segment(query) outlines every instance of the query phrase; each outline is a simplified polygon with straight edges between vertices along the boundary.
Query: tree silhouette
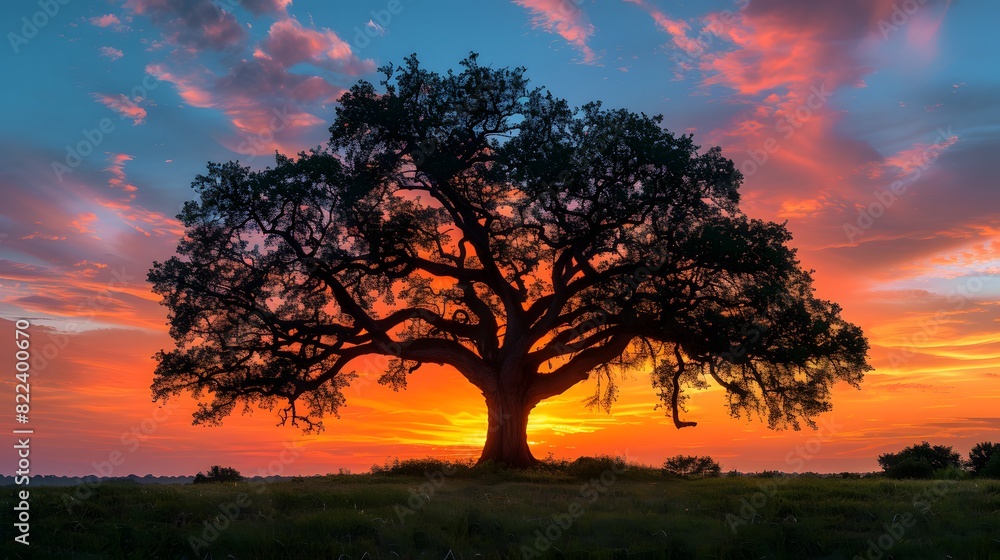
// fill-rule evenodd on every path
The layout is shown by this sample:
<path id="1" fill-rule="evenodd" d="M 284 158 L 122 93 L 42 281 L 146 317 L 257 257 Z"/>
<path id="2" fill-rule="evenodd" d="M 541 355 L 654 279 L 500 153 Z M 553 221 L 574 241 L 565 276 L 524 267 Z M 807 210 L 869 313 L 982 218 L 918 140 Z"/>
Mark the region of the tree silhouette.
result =
<path id="1" fill-rule="evenodd" d="M 682 418 L 686 387 L 705 387 L 713 381 L 727 390 L 731 415 L 765 415 L 771 427 L 795 427 L 829 408 L 830 387 L 839 379 L 857 387 L 866 369 L 867 342 L 859 328 L 841 319 L 838 305 L 814 297 L 809 273 L 800 268 L 784 225 L 749 219 L 738 209 L 740 174 L 717 147 L 700 152 L 690 135 L 677 136 L 661 128 L 661 119 L 591 103 L 577 109 L 543 89 L 529 88 L 524 68 L 496 69 L 479 65 L 475 52 L 461 62 L 462 72 L 443 75 L 421 68 L 414 54 L 401 67 L 383 66 L 381 88 L 362 80 L 340 98 L 329 146 L 291 159 L 277 154 L 275 167 L 255 172 L 236 163 L 213 164 L 192 183 L 201 200 L 186 203 L 179 217 L 187 227 L 176 257 L 154 265 L 148 277 L 167 308 L 176 349 L 158 353 L 153 390 L 156 400 L 184 392 L 210 396 L 195 414 L 194 423 L 217 424 L 238 406 L 280 407 L 280 422 L 321 430 L 324 415 L 337 414 L 359 359 L 387 355 L 391 364 L 378 381 L 397 390 L 405 388 L 408 376 L 425 364 L 447 365 L 483 392 L 488 412 L 488 430 L 481 459 L 518 467 L 534 463 L 525 435 L 529 412 L 539 403 L 589 379 L 595 383 L 590 405 L 609 408 L 617 395 L 616 376 L 626 370 L 646 370 L 676 427 L 695 426 Z"/>
<path id="2" fill-rule="evenodd" d="M 962 463 L 960 456 L 951 446 L 932 445 L 925 441 L 920 444 L 907 447 L 896 453 L 887 453 L 879 455 L 878 462 L 886 475 L 896 478 L 930 478 L 936 470 L 951 468 L 959 468 Z"/>
<path id="3" fill-rule="evenodd" d="M 990 442 L 981 442 L 973 446 L 969 453 L 969 459 L 967 463 L 973 474 L 978 474 L 985 469 L 991 458 L 995 455 L 1000 455 L 1000 443 Z"/>

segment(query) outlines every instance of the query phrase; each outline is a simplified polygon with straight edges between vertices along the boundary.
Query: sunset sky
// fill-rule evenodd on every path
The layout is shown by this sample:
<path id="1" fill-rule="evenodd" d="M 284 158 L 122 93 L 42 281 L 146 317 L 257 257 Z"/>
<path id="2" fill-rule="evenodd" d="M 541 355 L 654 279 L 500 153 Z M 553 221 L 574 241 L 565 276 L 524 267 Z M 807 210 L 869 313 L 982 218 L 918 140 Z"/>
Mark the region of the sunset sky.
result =
<path id="1" fill-rule="evenodd" d="M 606 106 L 664 115 L 663 125 L 707 147 L 719 145 L 744 173 L 742 208 L 752 217 L 786 222 L 821 298 L 835 300 L 870 339 L 872 366 L 861 388 L 835 387 L 833 412 L 820 418 L 820 431 L 770 431 L 760 419 L 728 418 L 721 388 L 693 392 L 687 417 L 700 425 L 678 431 L 662 411 L 647 375 L 629 377 L 611 414 L 583 408 L 594 387 L 584 384 L 535 408 L 528 435 L 535 457 L 616 454 L 657 466 L 675 453 L 712 455 L 728 470 L 868 471 L 877 469 L 876 455 L 924 440 L 953 446 L 964 455 L 977 441 L 1000 440 L 1000 198 L 996 168 L 1000 138 L 999 3 L 985 0 L 848 0 L 816 3 L 797 0 L 717 0 L 684 3 L 662 0 L 498 0 L 491 1 L 143 0 L 85 2 L 52 0 L 54 16 L 32 1 L 4 7 L 4 116 L 0 139 L 0 359 L 5 368 L 3 398 L 13 410 L 14 320 L 30 317 L 35 361 L 31 377 L 34 474 L 88 475 L 117 451 L 125 458 L 110 474 L 189 475 L 218 463 L 248 473 L 323 474 L 345 468 L 358 472 L 392 457 L 478 457 L 487 429 L 483 397 L 454 370 L 422 368 L 400 394 L 374 382 L 385 361 L 363 363 L 364 374 L 346 394 L 348 404 L 320 435 L 304 435 L 266 411 L 230 416 L 221 427 L 191 426 L 192 398 L 174 399 L 165 409 L 150 400 L 155 351 L 172 347 L 164 309 L 144 279 L 152 263 L 170 258 L 183 229 L 175 217 L 207 162 L 237 160 L 262 169 L 275 149 L 291 154 L 326 143 L 338 96 L 359 79 L 378 81 L 377 67 L 416 52 L 423 66 L 443 72 L 475 50 L 482 65 L 526 67 L 529 78 L 576 105 L 599 99 Z M 0 473 L 12 474 L 16 456 L 6 453 Z M 290 444 L 300 450 L 292 461 L 280 461 Z M 3 414 L 5 426 L 16 427 L 10 410 Z"/>

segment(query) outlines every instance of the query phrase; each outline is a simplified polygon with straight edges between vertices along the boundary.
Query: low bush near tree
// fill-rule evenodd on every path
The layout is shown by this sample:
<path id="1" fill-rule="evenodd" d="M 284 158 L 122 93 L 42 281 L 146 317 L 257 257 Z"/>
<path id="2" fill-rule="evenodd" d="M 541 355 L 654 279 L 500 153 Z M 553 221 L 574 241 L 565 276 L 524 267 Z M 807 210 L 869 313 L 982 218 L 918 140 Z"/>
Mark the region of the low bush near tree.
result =
<path id="1" fill-rule="evenodd" d="M 204 483 L 223 482 L 239 482 L 245 478 L 235 468 L 229 467 L 222 467 L 218 465 L 213 465 L 206 474 L 199 472 L 195 477 L 193 482 L 196 484 Z"/>
<path id="2" fill-rule="evenodd" d="M 691 456 L 677 455 L 669 459 L 664 463 L 663 472 L 670 475 L 684 477 L 718 477 L 721 473 L 721 465 L 709 456 Z"/>

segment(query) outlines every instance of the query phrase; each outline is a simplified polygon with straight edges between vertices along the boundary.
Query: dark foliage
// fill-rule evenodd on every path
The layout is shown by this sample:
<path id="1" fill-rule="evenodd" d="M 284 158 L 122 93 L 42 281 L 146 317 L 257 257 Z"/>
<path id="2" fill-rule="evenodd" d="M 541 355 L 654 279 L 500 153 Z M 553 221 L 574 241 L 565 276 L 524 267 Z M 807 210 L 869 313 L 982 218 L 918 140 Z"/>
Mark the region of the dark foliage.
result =
<path id="1" fill-rule="evenodd" d="M 1000 479 L 1000 453 L 993 453 L 989 460 L 976 475 L 983 478 Z"/>
<path id="2" fill-rule="evenodd" d="M 213 465 L 205 475 L 199 471 L 192 482 L 196 484 L 204 483 L 227 482 L 241 482 L 244 478 L 239 471 L 231 467 L 222 467 L 218 465 Z"/>
<path id="3" fill-rule="evenodd" d="M 931 445 L 925 441 L 920 444 L 907 447 L 900 452 L 883 454 L 878 457 L 878 463 L 883 469 L 885 475 L 894 478 L 931 478 L 936 470 L 961 467 L 960 455 L 953 450 L 951 446 Z"/>
<path id="4" fill-rule="evenodd" d="M 473 465 L 469 462 L 443 460 L 429 457 L 425 459 L 407 459 L 401 460 L 397 458 L 387 462 L 383 465 L 373 465 L 369 472 L 374 475 L 424 476 L 428 473 L 441 472 L 452 474 L 468 474 Z"/>
<path id="5" fill-rule="evenodd" d="M 668 459 L 663 466 L 663 471 L 667 474 L 683 477 L 718 477 L 721 473 L 721 465 L 709 456 L 690 456 L 678 455 Z"/>
<path id="6" fill-rule="evenodd" d="M 1000 443 L 988 442 L 982 442 L 977 444 L 970 450 L 968 464 L 969 469 L 972 473 L 977 475 L 983 472 L 987 465 L 993 457 L 1000 455 Z"/>

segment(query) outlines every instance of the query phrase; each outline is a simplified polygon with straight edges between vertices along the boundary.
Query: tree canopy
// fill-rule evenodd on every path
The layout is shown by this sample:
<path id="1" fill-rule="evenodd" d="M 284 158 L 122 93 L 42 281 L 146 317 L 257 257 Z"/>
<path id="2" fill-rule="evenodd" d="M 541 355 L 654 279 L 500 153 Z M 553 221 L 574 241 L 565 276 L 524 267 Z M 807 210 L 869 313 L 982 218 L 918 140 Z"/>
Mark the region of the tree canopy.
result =
<path id="1" fill-rule="evenodd" d="M 925 441 L 920 444 L 907 447 L 896 453 L 887 453 L 879 455 L 878 462 L 887 476 L 898 478 L 930 478 L 938 470 L 950 468 L 958 469 L 962 465 L 960 455 L 950 446 L 932 445 Z"/>
<path id="2" fill-rule="evenodd" d="M 972 473 L 979 474 L 985 470 L 991 459 L 995 456 L 1000 456 L 1000 443 L 991 442 L 987 441 L 978 443 L 971 448 L 969 455 L 968 466 Z"/>
<path id="3" fill-rule="evenodd" d="M 686 389 L 718 384 L 727 391 L 730 414 L 760 416 L 772 427 L 798 426 L 830 408 L 830 389 L 837 380 L 858 386 L 866 369 L 867 342 L 859 328 L 841 319 L 839 305 L 815 297 L 809 272 L 800 267 L 785 225 L 749 218 L 738 209 L 741 175 L 718 147 L 702 150 L 689 135 L 676 135 L 663 128 L 661 118 L 591 103 L 575 108 L 543 88 L 529 88 L 524 68 L 491 69 L 471 53 L 458 73 L 428 71 L 411 55 L 402 66 L 386 65 L 379 86 L 361 80 L 339 99 L 329 145 L 291 158 L 277 154 L 275 166 L 257 172 L 236 162 L 214 163 L 192 183 L 199 196 L 178 215 L 187 229 L 174 258 L 153 265 L 148 278 L 169 310 L 170 333 L 178 347 L 158 353 L 153 392 L 157 400 L 188 391 L 203 399 L 195 423 L 218 423 L 238 406 L 279 408 L 280 421 L 320 430 L 323 416 L 338 414 L 360 358 L 376 355 L 391 358 L 379 382 L 403 390 L 409 376 L 426 364 L 444 364 L 483 392 L 490 416 L 483 458 L 518 466 L 533 462 L 525 435 L 528 414 L 535 405 L 589 379 L 595 387 L 590 405 L 611 408 L 621 371 L 650 371 L 652 384 L 677 427 L 696 425 L 683 417 Z"/>

